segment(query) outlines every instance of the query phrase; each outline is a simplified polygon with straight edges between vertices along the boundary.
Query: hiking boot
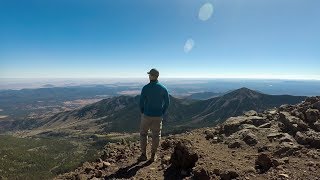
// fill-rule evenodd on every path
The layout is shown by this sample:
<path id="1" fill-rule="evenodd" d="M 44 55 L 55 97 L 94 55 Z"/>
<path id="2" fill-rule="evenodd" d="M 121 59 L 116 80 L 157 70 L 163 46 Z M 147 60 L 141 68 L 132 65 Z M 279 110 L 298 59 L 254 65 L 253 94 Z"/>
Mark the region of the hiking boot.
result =
<path id="1" fill-rule="evenodd" d="M 153 162 L 157 160 L 157 156 L 158 155 L 152 154 L 150 159 L 148 160 L 151 162 Z"/>
<path id="2" fill-rule="evenodd" d="M 147 159 L 147 156 L 145 154 L 141 154 L 139 158 L 138 159 L 139 162 L 144 161 L 148 160 Z"/>

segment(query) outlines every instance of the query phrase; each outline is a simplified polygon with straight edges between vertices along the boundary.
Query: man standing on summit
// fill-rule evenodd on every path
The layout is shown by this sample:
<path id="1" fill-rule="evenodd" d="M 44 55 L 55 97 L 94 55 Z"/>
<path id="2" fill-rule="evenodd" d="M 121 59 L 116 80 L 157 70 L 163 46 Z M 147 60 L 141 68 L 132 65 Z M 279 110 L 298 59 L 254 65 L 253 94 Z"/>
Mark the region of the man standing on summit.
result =
<path id="1" fill-rule="evenodd" d="M 138 161 L 143 161 L 147 160 L 147 155 L 146 150 L 148 135 L 148 130 L 150 129 L 152 133 L 152 141 L 151 156 L 150 161 L 152 162 L 156 160 L 156 153 L 161 137 L 161 133 L 163 116 L 166 112 L 170 103 L 168 91 L 167 91 L 166 87 L 159 83 L 158 79 L 159 73 L 158 69 L 153 68 L 146 74 L 149 74 L 149 78 L 150 82 L 142 88 L 140 99 L 141 122 L 140 127 L 140 135 L 141 155 L 138 159 Z"/>

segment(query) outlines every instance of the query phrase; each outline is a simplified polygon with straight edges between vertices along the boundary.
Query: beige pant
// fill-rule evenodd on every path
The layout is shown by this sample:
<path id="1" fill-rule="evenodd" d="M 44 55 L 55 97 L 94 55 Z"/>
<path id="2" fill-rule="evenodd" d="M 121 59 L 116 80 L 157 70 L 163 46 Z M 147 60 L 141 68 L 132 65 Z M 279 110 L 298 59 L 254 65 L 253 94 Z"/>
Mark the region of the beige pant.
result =
<path id="1" fill-rule="evenodd" d="M 142 153 L 146 154 L 146 149 L 148 137 L 148 131 L 150 128 L 152 135 L 152 142 L 151 153 L 154 154 L 156 153 L 161 137 L 162 121 L 162 117 L 151 117 L 143 114 L 141 115 L 140 132 L 140 141 L 141 149 Z"/>

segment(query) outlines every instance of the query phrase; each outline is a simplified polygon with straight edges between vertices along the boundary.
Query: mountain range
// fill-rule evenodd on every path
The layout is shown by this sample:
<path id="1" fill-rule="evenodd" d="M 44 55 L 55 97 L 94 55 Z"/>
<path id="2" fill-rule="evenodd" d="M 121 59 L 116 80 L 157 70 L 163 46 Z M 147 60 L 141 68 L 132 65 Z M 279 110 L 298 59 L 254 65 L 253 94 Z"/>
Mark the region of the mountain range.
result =
<path id="1" fill-rule="evenodd" d="M 190 102 L 186 99 L 182 99 L 176 98 L 170 95 L 170 105 L 167 113 L 163 118 L 163 133 L 169 133 L 182 131 L 186 129 L 211 126 L 224 122 L 227 118 L 239 115 L 247 111 L 252 110 L 260 112 L 270 108 L 278 107 L 283 104 L 295 104 L 302 101 L 307 97 L 301 96 L 279 95 L 269 95 L 265 94 L 245 88 L 241 88 L 218 97 L 211 98 L 206 100 L 198 100 Z M 62 112 L 37 122 L 35 128 L 30 131 L 28 135 L 56 135 L 85 134 L 113 132 L 136 132 L 139 130 L 140 114 L 138 102 L 141 96 L 127 96 L 123 95 L 105 99 L 76 110 Z"/>

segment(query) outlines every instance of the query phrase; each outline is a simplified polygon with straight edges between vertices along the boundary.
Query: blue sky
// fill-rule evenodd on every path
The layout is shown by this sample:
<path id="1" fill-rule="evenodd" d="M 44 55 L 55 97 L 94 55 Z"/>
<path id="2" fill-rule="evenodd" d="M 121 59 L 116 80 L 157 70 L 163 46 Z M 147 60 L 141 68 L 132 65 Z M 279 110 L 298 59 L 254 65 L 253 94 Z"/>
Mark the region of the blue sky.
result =
<path id="1" fill-rule="evenodd" d="M 9 78 L 40 78 L 79 78 L 146 77 L 146 72 L 151 68 L 155 67 L 159 69 L 161 77 L 215 77 L 230 78 L 234 77 L 257 78 L 314 79 L 320 79 L 320 1 L 316 0 L 165 0 L 158 1 L 140 0 L 36 0 L 0 0 L 0 77 Z M 213 14 L 207 21 L 199 20 L 199 10 L 206 3 L 210 3 L 213 7 Z M 185 42 L 191 39 L 195 43 L 187 53 L 184 49 Z"/>

